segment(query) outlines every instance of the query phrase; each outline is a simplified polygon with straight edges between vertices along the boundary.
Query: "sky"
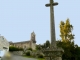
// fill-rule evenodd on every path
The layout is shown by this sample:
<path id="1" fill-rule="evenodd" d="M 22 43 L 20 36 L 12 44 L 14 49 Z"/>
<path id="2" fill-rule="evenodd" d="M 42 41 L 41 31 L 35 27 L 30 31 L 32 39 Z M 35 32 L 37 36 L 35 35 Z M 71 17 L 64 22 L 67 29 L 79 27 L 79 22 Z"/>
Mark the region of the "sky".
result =
<path id="1" fill-rule="evenodd" d="M 15 42 L 26 41 L 30 40 L 31 36 L 31 33 L 34 31 L 36 35 L 36 38 L 37 44 L 42 44 L 47 40 L 51 41 L 50 40 L 50 7 L 45 7 L 45 4 L 49 3 L 49 0 L 0 0 L 0 34 L 3 36 L 9 41 Z M 79 31 L 80 31 L 79 25 L 80 21 L 79 22 L 80 18 L 80 0 L 54 0 L 54 1 L 59 3 L 60 4 L 54 7 L 55 23 L 56 36 L 56 40 L 59 39 L 60 39 L 60 28 L 59 30 L 60 21 L 64 21 L 68 18 L 70 19 L 70 23 L 74 26 L 73 34 L 75 34 L 75 38 L 74 40 L 76 45 L 77 43 L 80 47 L 79 41 L 80 43 L 79 38 L 80 40 L 80 35 Z"/>

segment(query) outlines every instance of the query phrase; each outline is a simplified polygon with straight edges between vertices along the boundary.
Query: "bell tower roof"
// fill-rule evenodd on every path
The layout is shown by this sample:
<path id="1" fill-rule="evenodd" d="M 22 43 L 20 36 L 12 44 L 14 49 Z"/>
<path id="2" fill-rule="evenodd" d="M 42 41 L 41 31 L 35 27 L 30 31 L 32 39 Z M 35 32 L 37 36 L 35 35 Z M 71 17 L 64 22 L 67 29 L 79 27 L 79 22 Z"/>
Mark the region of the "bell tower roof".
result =
<path id="1" fill-rule="evenodd" d="M 35 35 L 35 34 L 34 30 L 31 34 Z"/>

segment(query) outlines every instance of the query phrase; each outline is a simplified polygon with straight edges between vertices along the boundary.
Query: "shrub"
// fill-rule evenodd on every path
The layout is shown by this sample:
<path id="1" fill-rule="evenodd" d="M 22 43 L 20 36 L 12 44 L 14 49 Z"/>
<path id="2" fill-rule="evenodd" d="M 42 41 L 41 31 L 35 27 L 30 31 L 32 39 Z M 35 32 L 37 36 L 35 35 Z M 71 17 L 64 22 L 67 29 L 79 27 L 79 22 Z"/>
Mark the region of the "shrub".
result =
<path id="1" fill-rule="evenodd" d="M 30 56 L 30 52 L 28 52 L 30 51 L 26 52 L 26 56 Z"/>
<path id="2" fill-rule="evenodd" d="M 9 49 L 9 51 L 23 51 L 23 49 L 22 48 L 18 48 L 13 46 L 10 46 Z"/>
<path id="3" fill-rule="evenodd" d="M 31 56 L 35 58 L 36 56 L 36 52 L 35 51 L 31 51 Z"/>
<path id="4" fill-rule="evenodd" d="M 43 55 L 39 55 L 38 58 L 43 58 Z"/>
<path id="5" fill-rule="evenodd" d="M 23 51 L 23 48 L 19 48 L 19 51 Z"/>
<path id="6" fill-rule="evenodd" d="M 28 50 L 32 51 L 32 48 L 28 48 Z"/>
<path id="7" fill-rule="evenodd" d="M 43 58 L 43 55 L 41 54 L 37 54 L 38 58 Z"/>

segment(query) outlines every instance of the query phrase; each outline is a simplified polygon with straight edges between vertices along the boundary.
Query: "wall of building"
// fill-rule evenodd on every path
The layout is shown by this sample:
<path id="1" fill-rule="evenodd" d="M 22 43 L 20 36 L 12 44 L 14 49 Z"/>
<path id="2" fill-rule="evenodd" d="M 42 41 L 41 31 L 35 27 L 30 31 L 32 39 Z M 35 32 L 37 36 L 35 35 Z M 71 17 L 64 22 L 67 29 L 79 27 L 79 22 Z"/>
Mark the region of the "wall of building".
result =
<path id="1" fill-rule="evenodd" d="M 35 50 L 36 50 L 36 43 L 32 43 L 32 49 Z"/>
<path id="2" fill-rule="evenodd" d="M 5 40 L 7 39 L 2 36 L 0 36 L 0 48 L 2 51 L 3 47 L 7 48 L 7 51 L 9 51 L 9 44 L 7 40 Z"/>
<path id="3" fill-rule="evenodd" d="M 30 41 L 29 43 L 25 43 L 23 44 L 23 48 L 26 49 L 30 48 Z"/>
<path id="4" fill-rule="evenodd" d="M 26 42 L 22 43 L 14 43 L 13 47 L 14 46 L 20 48 L 27 49 L 31 47 L 30 42 Z"/>

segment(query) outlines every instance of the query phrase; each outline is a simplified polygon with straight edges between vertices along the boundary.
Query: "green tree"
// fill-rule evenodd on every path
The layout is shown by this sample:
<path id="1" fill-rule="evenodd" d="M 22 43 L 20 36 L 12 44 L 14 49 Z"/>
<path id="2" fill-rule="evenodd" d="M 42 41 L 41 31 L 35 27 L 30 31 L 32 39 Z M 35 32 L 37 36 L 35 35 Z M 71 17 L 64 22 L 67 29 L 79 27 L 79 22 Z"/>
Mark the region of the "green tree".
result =
<path id="1" fill-rule="evenodd" d="M 50 41 L 48 40 L 43 44 L 36 45 L 36 50 L 39 50 L 50 47 Z"/>
<path id="2" fill-rule="evenodd" d="M 60 23 L 60 35 L 61 39 L 62 40 L 58 41 L 58 47 L 62 47 L 64 50 L 64 52 L 62 58 L 64 60 L 75 60 L 75 55 L 74 51 L 75 53 L 74 40 L 74 36 L 76 35 L 72 34 L 73 28 L 72 23 L 71 25 L 69 19 L 67 19 L 66 22 L 62 21 Z"/>
<path id="3" fill-rule="evenodd" d="M 41 50 L 41 45 L 39 44 L 40 45 L 36 45 L 36 50 Z"/>
<path id="4" fill-rule="evenodd" d="M 64 51 L 62 58 L 64 60 L 73 60 L 74 58 L 74 43 L 72 42 L 66 41 L 68 42 L 58 41 L 57 45 L 59 46 L 57 47 L 62 47 Z"/>
<path id="5" fill-rule="evenodd" d="M 50 47 L 50 41 L 48 39 L 44 44 L 45 49 L 46 48 Z"/>
<path id="6" fill-rule="evenodd" d="M 74 57 L 75 55 L 75 60 L 80 60 L 80 47 L 77 45 L 75 45 L 74 54 L 75 54 Z"/>

